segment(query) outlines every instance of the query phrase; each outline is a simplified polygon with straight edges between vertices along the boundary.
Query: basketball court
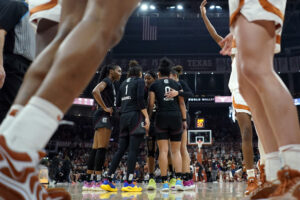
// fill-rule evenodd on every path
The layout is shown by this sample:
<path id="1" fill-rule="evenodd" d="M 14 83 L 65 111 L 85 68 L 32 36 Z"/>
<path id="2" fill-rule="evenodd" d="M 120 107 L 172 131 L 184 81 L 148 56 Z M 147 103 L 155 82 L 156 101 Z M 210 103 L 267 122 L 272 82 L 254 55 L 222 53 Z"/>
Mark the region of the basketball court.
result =
<path id="1" fill-rule="evenodd" d="M 159 188 L 160 184 L 157 190 L 149 191 L 145 190 L 146 184 L 138 184 L 143 187 L 143 191 L 135 193 L 125 192 L 120 192 L 121 185 L 117 184 L 119 192 L 110 192 L 102 191 L 98 192 L 88 191 L 82 191 L 82 184 L 74 184 L 76 185 L 68 184 L 59 184 L 55 187 L 62 187 L 68 190 L 71 195 L 73 200 L 87 200 L 108 199 L 112 199 L 117 200 L 121 199 L 156 200 L 162 199 L 179 200 L 209 199 L 228 200 L 248 199 L 244 195 L 246 184 L 245 182 L 238 182 L 232 183 L 228 182 L 224 183 L 196 183 L 196 189 L 191 191 L 182 191 L 184 192 L 171 191 L 167 192 L 169 193 L 161 192 Z"/>

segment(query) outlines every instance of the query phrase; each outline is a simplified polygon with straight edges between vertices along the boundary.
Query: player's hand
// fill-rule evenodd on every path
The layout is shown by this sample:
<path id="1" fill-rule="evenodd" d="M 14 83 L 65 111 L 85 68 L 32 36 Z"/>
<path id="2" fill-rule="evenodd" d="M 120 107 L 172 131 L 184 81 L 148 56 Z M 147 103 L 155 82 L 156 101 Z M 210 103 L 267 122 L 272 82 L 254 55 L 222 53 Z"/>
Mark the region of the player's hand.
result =
<path id="1" fill-rule="evenodd" d="M 171 88 L 171 90 L 169 92 L 165 93 L 165 97 L 169 98 L 173 98 L 177 96 L 178 96 L 179 92 Z"/>
<path id="2" fill-rule="evenodd" d="M 146 135 L 147 133 L 148 135 L 150 124 L 149 118 L 145 118 L 145 123 L 144 127 L 146 131 Z"/>
<path id="3" fill-rule="evenodd" d="M 3 65 L 0 64 L 0 89 L 3 87 L 5 80 L 6 75 Z"/>
<path id="4" fill-rule="evenodd" d="M 219 43 L 220 46 L 223 47 L 221 51 L 220 50 L 220 54 L 225 56 L 226 55 L 231 56 L 232 44 L 233 39 L 233 35 L 234 34 L 230 33 L 220 42 Z"/>
<path id="5" fill-rule="evenodd" d="M 185 120 L 183 123 L 183 129 L 186 130 L 187 128 L 187 122 Z"/>
<path id="6" fill-rule="evenodd" d="M 207 0 L 203 0 L 200 6 L 200 10 L 202 15 L 206 15 L 206 10 L 205 5 L 207 4 Z"/>
<path id="7" fill-rule="evenodd" d="M 109 115 L 112 116 L 113 110 L 111 107 L 109 108 L 105 108 L 104 111 L 111 114 Z"/>

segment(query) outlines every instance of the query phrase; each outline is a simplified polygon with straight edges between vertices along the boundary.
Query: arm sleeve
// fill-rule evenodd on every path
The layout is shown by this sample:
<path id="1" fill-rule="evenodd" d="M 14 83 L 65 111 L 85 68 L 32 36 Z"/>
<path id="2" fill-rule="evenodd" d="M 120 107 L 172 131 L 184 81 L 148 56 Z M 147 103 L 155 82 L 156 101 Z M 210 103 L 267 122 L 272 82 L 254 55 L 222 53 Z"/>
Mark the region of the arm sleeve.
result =
<path id="1" fill-rule="evenodd" d="M 3 0 L 5 1 L 0 1 L 0 29 L 4 29 L 7 33 L 8 32 L 14 28 L 20 21 L 24 15 L 28 13 L 28 7 L 24 2 L 16 1 L 11 1 Z"/>
<path id="2" fill-rule="evenodd" d="M 194 97 L 194 95 L 192 91 L 188 85 L 185 81 L 180 81 L 181 87 L 182 85 L 183 92 L 179 91 L 179 96 L 181 96 L 185 98 L 189 98 Z"/>
<path id="3" fill-rule="evenodd" d="M 137 103 L 139 107 L 141 110 L 146 108 L 144 100 L 144 93 L 145 95 L 144 91 L 145 85 L 144 80 L 140 79 L 138 79 L 137 84 Z"/>

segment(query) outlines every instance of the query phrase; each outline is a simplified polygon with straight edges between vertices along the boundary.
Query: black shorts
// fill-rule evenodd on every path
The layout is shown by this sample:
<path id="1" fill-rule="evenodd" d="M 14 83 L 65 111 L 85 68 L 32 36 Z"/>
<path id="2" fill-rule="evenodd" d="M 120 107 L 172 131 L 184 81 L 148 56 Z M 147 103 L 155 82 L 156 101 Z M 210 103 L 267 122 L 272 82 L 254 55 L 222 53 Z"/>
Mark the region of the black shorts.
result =
<path id="1" fill-rule="evenodd" d="M 30 61 L 21 56 L 15 55 L 4 55 L 4 59 L 3 64 L 6 75 L 5 81 L 3 86 L 0 90 L 0 124 L 5 117 L 13 102 L 23 81 L 23 78 L 26 72 L 30 65 Z"/>
<path id="2" fill-rule="evenodd" d="M 111 118 L 110 113 L 108 113 L 102 110 L 103 109 L 99 109 L 95 111 L 94 116 L 94 129 L 96 130 L 100 128 L 106 128 L 111 130 L 113 129 L 112 120 L 112 116 Z"/>
<path id="3" fill-rule="evenodd" d="M 176 111 L 171 111 L 167 112 L 160 112 L 156 114 L 155 125 L 156 140 L 164 140 L 177 141 L 181 141 L 182 133 L 183 132 L 182 119 L 181 113 Z"/>
<path id="4" fill-rule="evenodd" d="M 125 137 L 133 135 L 145 135 L 146 131 L 144 127 L 145 119 L 143 115 L 140 111 L 131 111 L 133 112 L 122 113 L 120 119 L 120 137 Z"/>
<path id="5" fill-rule="evenodd" d="M 187 120 L 187 129 L 189 130 L 190 125 L 191 123 L 191 119 L 189 114 L 187 110 L 186 114 Z"/>

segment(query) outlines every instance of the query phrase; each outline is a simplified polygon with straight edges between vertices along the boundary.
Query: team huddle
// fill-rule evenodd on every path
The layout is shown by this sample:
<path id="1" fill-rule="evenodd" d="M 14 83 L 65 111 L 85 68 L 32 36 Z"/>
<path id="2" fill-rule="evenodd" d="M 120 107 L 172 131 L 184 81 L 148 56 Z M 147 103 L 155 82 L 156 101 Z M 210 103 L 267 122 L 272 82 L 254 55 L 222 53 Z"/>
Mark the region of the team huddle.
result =
<path id="1" fill-rule="evenodd" d="M 36 27 L 38 54 L 28 69 L 23 81 L 13 82 L 18 85 L 15 96 L 10 102 L 0 127 L 0 199 L 71 199 L 70 194 L 62 188 L 46 189 L 39 183 L 37 165 L 44 155 L 43 150 L 59 125 L 60 121 L 75 99 L 88 84 L 107 54 L 122 38 L 127 21 L 141 0 L 109 0 L 105 1 L 91 0 L 33 0 L 29 2 L 31 13 L 31 21 Z M 230 32 L 225 38 L 218 35 L 206 16 L 205 0 L 201 4 L 201 15 L 210 34 L 221 48 L 220 54 L 232 57 L 234 84 L 231 84 L 236 115 L 241 131 L 242 138 L 247 135 L 246 131 L 253 120 L 261 146 L 261 157 L 266 177 L 262 183 L 258 184 L 253 171 L 253 153 L 247 145 L 253 143 L 248 140 L 243 140 L 243 154 L 247 166 L 248 181 L 245 193 L 253 199 L 265 198 L 272 199 L 300 199 L 300 136 L 299 121 L 292 97 L 282 81 L 274 71 L 273 62 L 274 53 L 280 52 L 280 43 L 286 4 L 286 0 L 229 0 Z M 147 189 L 156 189 L 156 183 L 153 176 L 155 147 L 157 142 L 159 154 L 158 161 L 163 182 L 161 191 L 175 190 L 182 191 L 196 188 L 189 170 L 190 159 L 186 147 L 188 120 L 188 98 L 193 95 L 187 85 L 178 78 L 182 70 L 164 57 L 158 66 L 157 73 L 147 72 L 142 80 L 142 67 L 136 62 L 131 62 L 126 78 L 117 92 L 113 83 L 121 78 L 122 68 L 114 64 L 102 67 L 100 81 L 93 91 L 94 97 L 98 104 L 98 109 L 95 113 L 95 130 L 93 146 L 88 163 L 88 181 L 95 175 L 98 182 L 86 182 L 83 189 L 98 188 L 109 191 L 117 191 L 114 181 L 114 174 L 124 153 L 128 149 L 127 169 L 126 181 L 121 190 L 125 192 L 137 192 L 143 190 L 132 180 L 139 146 L 147 135 L 148 161 L 151 177 Z M 6 42 L 27 42 L 24 38 L 16 36 L 13 27 L 29 29 L 29 19 L 28 4 L 22 1 L 12 0 L 0 1 L 0 48 L 11 56 L 16 53 L 17 45 L 6 46 Z M 120 115 L 119 149 L 115 154 L 106 178 L 101 176 L 104 161 L 117 108 Z M 0 87 L 7 87 L 4 68 L 1 55 L 0 72 Z M 26 55 L 16 55 L 16 60 L 23 61 Z"/>
<path id="2" fill-rule="evenodd" d="M 150 180 L 147 189 L 156 189 L 156 183 L 154 179 L 154 167 L 155 163 L 154 158 L 157 140 L 159 155 L 159 164 L 163 183 L 162 190 L 166 192 L 170 188 L 174 190 L 186 190 L 195 188 L 189 169 L 190 159 L 186 149 L 181 147 L 187 145 L 187 108 L 185 104 L 193 94 L 185 82 L 179 81 L 178 77 L 182 70 L 182 66 L 173 66 L 172 62 L 166 58 L 162 58 L 157 74 L 152 71 L 146 72 L 143 81 L 142 76 L 142 67 L 135 61 L 130 61 L 126 79 L 121 85 L 117 93 L 113 82 L 120 79 L 121 69 L 118 65 L 112 65 L 104 66 L 101 72 L 100 78 L 100 82 L 93 91 L 94 96 L 98 103 L 99 108 L 95 113 L 94 119 L 95 123 L 95 134 L 93 147 L 88 162 L 88 179 L 83 186 L 83 190 L 88 190 L 92 188 L 95 190 L 100 189 L 111 191 L 117 191 L 114 181 L 114 174 L 119 164 L 122 157 L 128 148 L 127 168 L 128 167 L 125 183 L 121 190 L 128 192 L 138 192 L 143 190 L 135 184 L 133 178 L 139 147 L 144 140 L 144 136 L 147 135 L 148 155 L 148 163 L 150 171 Z M 104 182 L 100 182 L 102 168 L 105 161 L 105 153 L 107 146 L 100 148 L 96 145 L 104 139 L 101 137 L 112 130 L 112 124 L 116 124 L 120 128 L 119 139 L 119 147 L 112 160 L 107 177 L 106 176 Z M 118 109 L 120 114 L 120 125 L 113 122 L 114 117 Z M 174 166 L 170 171 L 171 177 L 168 176 L 167 170 L 169 165 Z M 97 176 L 97 182 L 90 181 L 93 177 L 94 171 Z M 168 163 L 168 154 L 170 157 L 171 163 Z"/>

